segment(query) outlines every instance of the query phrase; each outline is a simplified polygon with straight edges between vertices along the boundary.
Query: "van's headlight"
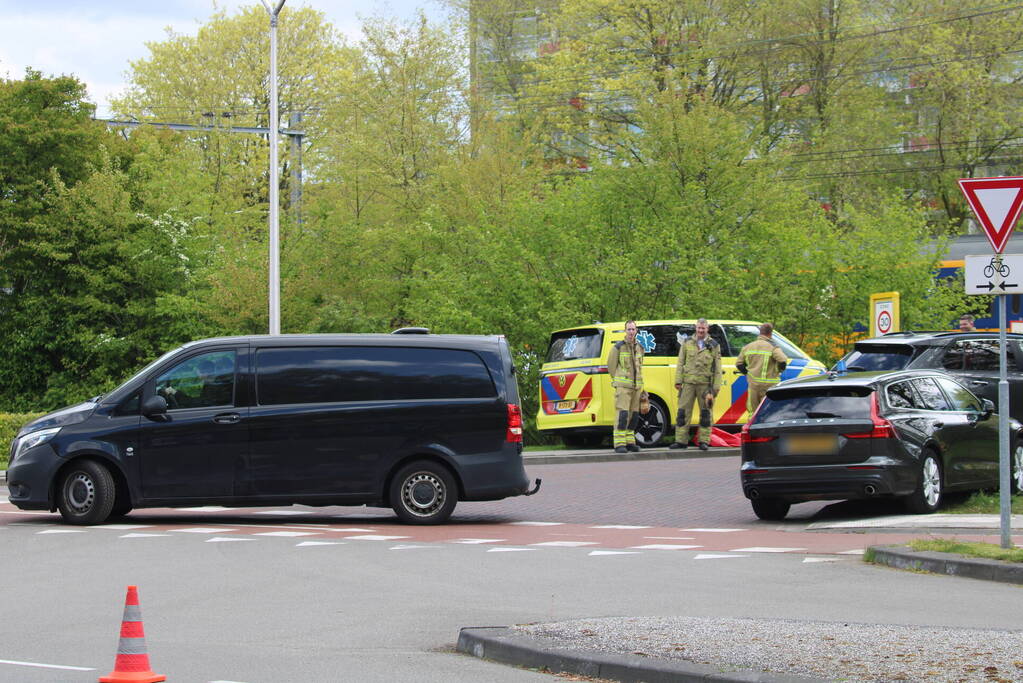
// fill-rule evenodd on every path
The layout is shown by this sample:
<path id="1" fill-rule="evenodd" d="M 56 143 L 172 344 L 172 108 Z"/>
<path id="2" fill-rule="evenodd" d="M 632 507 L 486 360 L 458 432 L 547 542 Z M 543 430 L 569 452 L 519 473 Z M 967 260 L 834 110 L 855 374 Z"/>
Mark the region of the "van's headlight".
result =
<path id="1" fill-rule="evenodd" d="M 56 427 L 37 431 L 19 438 L 17 441 L 11 463 L 23 452 L 49 441 L 60 431 L 61 427 Z"/>

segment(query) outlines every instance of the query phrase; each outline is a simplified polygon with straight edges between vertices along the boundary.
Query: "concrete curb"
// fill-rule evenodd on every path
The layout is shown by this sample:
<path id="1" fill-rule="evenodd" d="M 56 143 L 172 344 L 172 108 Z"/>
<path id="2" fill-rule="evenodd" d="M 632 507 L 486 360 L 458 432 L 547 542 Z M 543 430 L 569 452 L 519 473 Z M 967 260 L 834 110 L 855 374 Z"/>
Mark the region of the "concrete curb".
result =
<path id="1" fill-rule="evenodd" d="M 712 457 L 731 457 L 740 455 L 740 449 L 736 448 L 713 447 L 706 451 L 700 451 L 698 447 L 691 446 L 687 449 L 646 449 L 636 452 L 617 454 L 610 450 L 590 451 L 537 451 L 523 453 L 525 464 L 553 464 L 576 463 L 640 461 L 678 459 L 696 459 Z"/>
<path id="2" fill-rule="evenodd" d="M 714 666 L 640 656 L 555 648 L 527 635 L 505 627 L 464 627 L 460 630 L 457 646 L 458 651 L 483 659 L 516 666 L 539 669 L 555 673 L 572 673 L 595 678 L 627 682 L 670 683 L 705 681 L 731 681 L 739 683 L 818 683 L 820 679 L 789 676 L 750 671 L 730 671 Z"/>
<path id="3" fill-rule="evenodd" d="M 915 551 L 904 545 L 896 546 L 876 546 L 869 549 L 874 555 L 873 562 L 895 568 L 930 572 L 962 577 L 1016 584 L 1023 584 L 1023 565 L 981 558 L 969 558 L 955 554 L 930 551 Z"/>

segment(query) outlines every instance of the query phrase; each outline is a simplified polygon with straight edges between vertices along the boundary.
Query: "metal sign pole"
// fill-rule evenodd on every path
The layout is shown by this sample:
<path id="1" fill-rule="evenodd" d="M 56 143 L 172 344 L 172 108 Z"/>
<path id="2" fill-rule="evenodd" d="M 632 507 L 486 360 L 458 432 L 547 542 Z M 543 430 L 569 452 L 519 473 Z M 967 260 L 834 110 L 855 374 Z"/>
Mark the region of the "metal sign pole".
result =
<path id="1" fill-rule="evenodd" d="M 1010 446 L 1009 439 L 1009 392 L 1007 376 L 1006 323 L 1006 294 L 999 294 L 998 298 L 999 304 L 999 379 L 998 387 L 999 415 L 999 478 L 1001 547 L 1007 549 L 1012 547 L 1011 536 L 1011 519 L 1009 455 Z"/>

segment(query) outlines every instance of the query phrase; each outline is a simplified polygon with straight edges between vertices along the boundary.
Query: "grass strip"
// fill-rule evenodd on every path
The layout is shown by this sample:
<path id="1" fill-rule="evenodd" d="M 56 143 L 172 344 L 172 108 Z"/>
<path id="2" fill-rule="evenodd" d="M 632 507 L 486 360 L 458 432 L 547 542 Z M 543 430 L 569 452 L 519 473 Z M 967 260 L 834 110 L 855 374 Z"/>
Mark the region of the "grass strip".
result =
<path id="1" fill-rule="evenodd" d="M 909 546 L 916 551 L 931 551 L 957 554 L 971 557 L 998 560 L 1009 562 L 1023 563 L 1023 548 L 1002 548 L 998 545 L 978 542 L 967 542 L 951 539 L 932 538 L 910 541 Z"/>

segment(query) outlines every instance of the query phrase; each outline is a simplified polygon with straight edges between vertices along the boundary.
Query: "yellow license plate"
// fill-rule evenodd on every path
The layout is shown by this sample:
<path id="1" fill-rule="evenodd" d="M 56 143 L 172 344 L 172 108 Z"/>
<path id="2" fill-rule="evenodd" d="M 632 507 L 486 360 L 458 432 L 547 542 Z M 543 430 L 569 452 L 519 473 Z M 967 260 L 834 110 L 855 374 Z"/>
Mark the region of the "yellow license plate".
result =
<path id="1" fill-rule="evenodd" d="M 836 435 L 828 434 L 806 434 L 804 435 L 790 435 L 784 441 L 784 453 L 791 455 L 828 455 L 836 453 L 838 448 L 838 443 Z"/>
<path id="2" fill-rule="evenodd" d="M 571 410 L 575 408 L 576 402 L 574 401 L 560 401 L 556 403 L 556 410 L 562 411 L 563 410 Z"/>

